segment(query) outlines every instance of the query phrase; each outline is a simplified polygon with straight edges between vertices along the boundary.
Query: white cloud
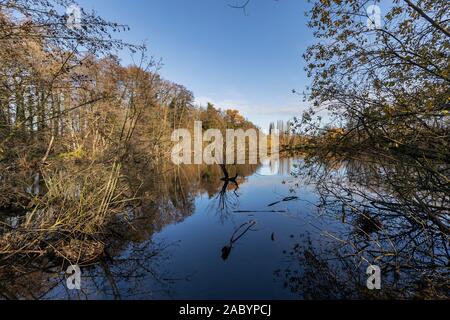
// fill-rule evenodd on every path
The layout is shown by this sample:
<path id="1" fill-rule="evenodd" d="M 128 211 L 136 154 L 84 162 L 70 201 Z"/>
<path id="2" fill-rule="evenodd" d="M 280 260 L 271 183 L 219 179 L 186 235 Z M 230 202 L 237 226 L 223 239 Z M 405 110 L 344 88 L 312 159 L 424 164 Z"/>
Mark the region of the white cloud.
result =
<path id="1" fill-rule="evenodd" d="M 218 108 L 225 109 L 230 109 L 230 108 L 239 110 L 242 114 L 265 115 L 280 115 L 287 116 L 291 115 L 294 116 L 299 115 L 302 111 L 306 109 L 305 105 L 300 103 L 296 105 L 290 105 L 282 107 L 270 106 L 256 106 L 251 104 L 244 100 L 216 100 L 212 98 L 208 97 L 199 97 L 194 101 L 199 105 L 205 107 L 207 106 L 207 103 L 211 103 Z"/>

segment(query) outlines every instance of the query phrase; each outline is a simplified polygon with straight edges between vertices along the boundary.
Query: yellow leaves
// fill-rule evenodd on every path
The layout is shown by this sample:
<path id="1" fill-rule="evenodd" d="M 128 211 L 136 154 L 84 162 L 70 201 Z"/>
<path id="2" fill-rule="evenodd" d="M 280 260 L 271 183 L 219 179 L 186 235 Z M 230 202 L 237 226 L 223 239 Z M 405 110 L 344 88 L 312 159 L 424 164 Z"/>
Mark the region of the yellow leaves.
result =
<path id="1" fill-rule="evenodd" d="M 450 71 L 449 69 L 446 69 L 442 70 L 441 74 L 444 78 L 448 78 L 450 75 Z M 449 99 L 450 101 L 450 98 Z"/>
<path id="2" fill-rule="evenodd" d="M 82 147 L 80 147 L 72 152 L 62 153 L 57 156 L 57 158 L 65 160 L 70 160 L 81 159 L 84 157 L 85 153 L 85 152 Z"/>
<path id="3" fill-rule="evenodd" d="M 427 111 L 431 111 L 435 108 L 434 107 L 433 101 L 429 100 L 427 102 L 426 100 L 425 107 Z"/>
<path id="4" fill-rule="evenodd" d="M 245 118 L 240 114 L 238 110 L 234 110 L 228 109 L 230 110 L 226 110 L 226 116 L 231 123 L 235 125 L 237 125 L 242 124 L 245 120 Z"/>
<path id="5" fill-rule="evenodd" d="M 326 6 L 330 6 L 330 4 L 331 4 L 329 0 L 320 0 L 321 3 Z"/>
<path id="6" fill-rule="evenodd" d="M 366 54 L 363 54 L 359 55 L 359 58 L 360 62 L 364 64 L 367 63 L 368 59 Z"/>
<path id="7" fill-rule="evenodd" d="M 320 21 L 321 23 L 325 24 L 329 23 L 330 19 L 329 20 L 329 15 L 328 11 L 324 11 L 322 14 Z"/>
<path id="8" fill-rule="evenodd" d="M 387 116 L 389 116 L 389 118 L 391 118 L 394 112 L 394 108 L 391 106 L 386 106 L 385 105 L 384 110 Z"/>
<path id="9" fill-rule="evenodd" d="M 337 139 L 343 137 L 346 133 L 346 131 L 342 128 L 332 128 L 328 129 L 326 134 L 326 138 L 331 139 Z"/>

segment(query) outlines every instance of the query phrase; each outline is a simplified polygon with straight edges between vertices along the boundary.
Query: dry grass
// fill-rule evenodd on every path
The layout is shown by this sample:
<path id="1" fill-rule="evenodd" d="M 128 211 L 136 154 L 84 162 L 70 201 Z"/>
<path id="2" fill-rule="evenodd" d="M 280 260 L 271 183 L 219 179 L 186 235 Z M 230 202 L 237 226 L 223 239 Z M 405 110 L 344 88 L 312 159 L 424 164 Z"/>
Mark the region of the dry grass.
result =
<path id="1" fill-rule="evenodd" d="M 34 255 L 38 256 L 55 255 L 72 263 L 80 263 L 92 261 L 103 253 L 104 229 L 108 222 L 117 214 L 122 212 L 127 200 L 124 195 L 126 190 L 121 181 L 121 166 L 117 164 L 107 167 L 103 165 L 91 164 L 80 170 L 77 166 L 44 174 L 45 192 L 43 196 L 37 196 L 32 200 L 29 211 L 17 226 L 13 226 L 3 223 L 2 228 L 4 232 L 0 234 L 0 261 L 23 255 Z"/>

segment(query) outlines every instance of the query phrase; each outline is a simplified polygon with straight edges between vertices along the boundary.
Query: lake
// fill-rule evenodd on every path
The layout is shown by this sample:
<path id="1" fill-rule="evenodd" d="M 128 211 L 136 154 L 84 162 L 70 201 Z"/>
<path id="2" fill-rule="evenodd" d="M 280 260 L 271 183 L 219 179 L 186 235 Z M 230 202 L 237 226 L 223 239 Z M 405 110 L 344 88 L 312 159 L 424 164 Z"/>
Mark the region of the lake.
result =
<path id="1" fill-rule="evenodd" d="M 401 216 L 390 217 L 392 212 L 384 208 L 382 213 L 390 212 L 386 221 L 373 201 L 369 206 L 365 197 L 375 193 L 354 182 L 354 173 L 363 167 L 350 163 L 319 170 L 326 175 L 308 172 L 312 166 L 300 158 L 281 159 L 275 166 L 236 166 L 230 176 L 238 175 L 237 181 L 224 181 L 219 167 L 193 167 L 161 179 L 156 200 L 133 208 L 118 216 L 110 228 L 111 236 L 106 246 L 104 259 L 81 267 L 81 290 L 68 290 L 64 270 L 56 266 L 38 268 L 13 283 L 18 295 L 42 299 L 282 299 L 325 299 L 406 296 L 420 290 L 420 279 L 415 278 L 412 258 L 417 254 L 424 264 L 429 264 L 428 256 L 416 247 L 413 252 L 405 238 L 407 233 Z M 367 266 L 378 263 L 383 269 L 382 280 L 386 290 L 374 291 L 367 289 Z M 448 255 L 437 242 L 433 242 L 434 277 L 444 277 Z M 351 177 L 341 185 L 354 188 L 352 192 L 333 187 L 334 194 L 327 194 L 325 185 L 339 177 Z M 149 184 L 149 193 L 155 194 L 155 184 Z M 389 221 L 401 225 L 397 229 Z"/>

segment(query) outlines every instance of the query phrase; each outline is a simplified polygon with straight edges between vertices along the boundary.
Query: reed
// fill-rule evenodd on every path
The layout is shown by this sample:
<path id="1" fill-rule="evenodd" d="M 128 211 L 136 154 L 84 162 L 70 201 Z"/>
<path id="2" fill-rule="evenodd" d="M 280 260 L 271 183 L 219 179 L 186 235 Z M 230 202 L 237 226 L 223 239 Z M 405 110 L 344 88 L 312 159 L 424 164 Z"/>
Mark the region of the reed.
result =
<path id="1" fill-rule="evenodd" d="M 7 231 L 0 235 L 0 260 L 15 256 L 26 255 L 34 255 L 41 256 L 53 254 L 66 260 L 71 263 L 80 263 L 95 259 L 103 253 L 103 241 L 105 237 L 105 229 L 108 223 L 119 213 L 123 212 L 125 205 L 128 201 L 125 196 L 126 187 L 121 182 L 121 165 L 115 163 L 108 167 L 97 164 L 91 164 L 81 170 L 73 168 L 61 170 L 44 175 L 45 193 L 41 196 L 35 196 L 30 205 L 30 209 L 17 226 L 11 226 L 3 223 L 2 229 Z"/>

